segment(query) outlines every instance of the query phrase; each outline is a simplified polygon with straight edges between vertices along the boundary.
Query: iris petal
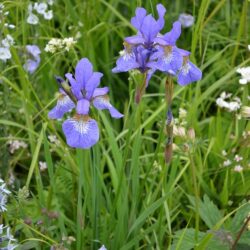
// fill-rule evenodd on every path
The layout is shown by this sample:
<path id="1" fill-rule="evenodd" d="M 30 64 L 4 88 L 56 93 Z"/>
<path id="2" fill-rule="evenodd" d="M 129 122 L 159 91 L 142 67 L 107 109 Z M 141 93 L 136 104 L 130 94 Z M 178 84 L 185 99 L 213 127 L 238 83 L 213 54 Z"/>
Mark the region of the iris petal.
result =
<path id="1" fill-rule="evenodd" d="M 65 113 L 71 111 L 75 106 L 75 105 L 71 99 L 66 95 L 62 95 L 58 100 L 56 105 L 48 114 L 49 118 L 54 119 L 58 119 L 62 118 Z"/>
<path id="2" fill-rule="evenodd" d="M 99 131 L 97 123 L 95 120 L 90 118 L 86 116 L 78 116 L 80 117 L 71 118 L 65 121 L 62 126 L 64 134 L 65 134 L 67 143 L 70 147 L 87 149 L 89 148 L 98 142 L 99 138 Z"/>
<path id="3" fill-rule="evenodd" d="M 99 96 L 93 99 L 93 105 L 99 110 L 103 110 L 108 109 L 110 113 L 110 115 L 114 118 L 118 118 L 116 119 L 123 117 L 123 114 L 122 114 L 116 109 L 111 105 L 107 97 L 108 96 Z"/>

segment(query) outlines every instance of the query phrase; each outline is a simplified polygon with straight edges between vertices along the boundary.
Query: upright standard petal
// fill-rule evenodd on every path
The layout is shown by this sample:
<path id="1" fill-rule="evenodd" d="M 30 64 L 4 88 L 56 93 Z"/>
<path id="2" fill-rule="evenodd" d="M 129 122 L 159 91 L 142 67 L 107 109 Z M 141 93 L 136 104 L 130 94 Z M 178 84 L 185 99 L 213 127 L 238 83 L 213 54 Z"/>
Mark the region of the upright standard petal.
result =
<path id="1" fill-rule="evenodd" d="M 95 89 L 99 86 L 101 77 L 103 76 L 103 74 L 99 72 L 94 72 L 87 82 L 86 81 L 85 88 L 86 93 L 86 97 L 89 101 L 91 99 Z"/>
<path id="2" fill-rule="evenodd" d="M 136 10 L 136 14 L 131 20 L 131 24 L 138 30 L 140 30 L 141 26 L 146 15 L 146 10 L 143 8 L 137 8 Z"/>
<path id="3" fill-rule="evenodd" d="M 176 43 L 176 42 L 180 36 L 181 34 L 181 23 L 178 21 L 174 22 L 173 25 L 172 30 L 167 33 L 163 36 L 163 39 L 167 42 L 167 46 L 168 45 L 174 46 Z"/>
<path id="4" fill-rule="evenodd" d="M 58 119 L 62 118 L 65 113 L 71 111 L 75 106 L 75 105 L 71 99 L 70 100 L 69 96 L 62 94 L 60 94 L 60 95 L 57 102 L 56 106 L 48 113 L 49 118 L 54 119 Z"/>
<path id="5" fill-rule="evenodd" d="M 75 78 L 78 84 L 80 84 L 80 85 L 82 89 L 84 88 L 86 83 L 92 75 L 93 73 L 93 68 L 91 63 L 87 58 L 83 58 L 77 63 L 75 71 Z"/>
<path id="6" fill-rule="evenodd" d="M 178 75 L 177 82 L 182 86 L 184 86 L 192 82 L 200 80 L 202 77 L 202 73 L 200 69 L 195 65 L 189 61 L 187 61 L 182 67 Z"/>
<path id="7" fill-rule="evenodd" d="M 143 23 L 141 27 L 140 32 L 142 33 L 145 40 L 144 46 L 145 45 L 147 47 L 152 46 L 153 41 L 154 43 L 154 38 L 156 37 L 160 30 L 155 19 L 151 16 L 153 15 L 149 15 L 144 18 Z"/>
<path id="8" fill-rule="evenodd" d="M 161 4 L 159 4 L 156 6 L 159 18 L 158 17 L 157 24 L 159 28 L 159 31 L 163 28 L 165 23 L 164 18 L 164 14 L 165 16 L 166 11 L 165 7 Z"/>
<path id="9" fill-rule="evenodd" d="M 87 149 L 91 147 L 98 142 L 99 138 L 99 131 L 97 123 L 93 118 L 92 120 L 89 116 L 81 115 L 76 115 L 76 116 L 65 121 L 62 126 L 64 134 L 65 134 L 67 143 L 70 147 Z"/>
<path id="10" fill-rule="evenodd" d="M 122 114 L 110 104 L 108 96 L 97 96 L 97 97 L 93 99 L 93 103 L 94 107 L 95 107 L 99 110 L 101 110 L 108 109 L 110 113 L 110 115 L 114 118 L 118 118 L 116 119 L 123 117 L 123 114 Z"/>

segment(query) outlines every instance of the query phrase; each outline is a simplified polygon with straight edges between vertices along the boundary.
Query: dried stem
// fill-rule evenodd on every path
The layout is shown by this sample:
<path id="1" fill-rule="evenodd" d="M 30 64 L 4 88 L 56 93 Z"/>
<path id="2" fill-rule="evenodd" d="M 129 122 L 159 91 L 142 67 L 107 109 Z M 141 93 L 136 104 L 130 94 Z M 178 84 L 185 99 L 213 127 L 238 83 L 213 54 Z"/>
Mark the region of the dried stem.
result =
<path id="1" fill-rule="evenodd" d="M 248 217 L 243 225 L 236 238 L 234 242 L 233 243 L 231 250 L 236 250 L 237 244 L 240 239 L 241 236 L 248 224 L 250 220 L 250 216 L 248 216 Z"/>

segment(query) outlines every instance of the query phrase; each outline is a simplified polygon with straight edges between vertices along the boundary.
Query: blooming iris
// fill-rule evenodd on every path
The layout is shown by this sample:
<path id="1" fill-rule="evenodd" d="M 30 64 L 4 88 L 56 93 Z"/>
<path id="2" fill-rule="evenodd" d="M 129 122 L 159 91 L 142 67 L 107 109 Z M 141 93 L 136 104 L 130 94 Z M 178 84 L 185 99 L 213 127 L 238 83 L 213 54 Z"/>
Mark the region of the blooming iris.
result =
<path id="1" fill-rule="evenodd" d="M 143 84 L 147 87 L 148 81 L 156 70 L 159 70 L 171 76 L 177 76 L 177 83 L 183 86 L 195 81 L 201 80 L 202 74 L 200 69 L 190 62 L 189 58 L 190 52 L 177 48 L 176 43 L 181 34 L 181 22 L 177 21 L 173 23 L 172 29 L 164 35 L 160 34 L 160 32 L 164 26 L 164 17 L 166 10 L 162 4 L 157 4 L 157 10 L 159 18 L 156 20 L 150 13 L 149 16 L 144 8 L 137 8 L 135 17 L 131 18 L 131 23 L 137 30 L 137 35 L 125 38 L 124 45 L 124 49 L 121 53 L 116 63 L 116 67 L 111 71 L 115 73 L 129 71 L 133 69 L 138 69 L 142 74 L 146 74 L 147 81 Z"/>
<path id="2" fill-rule="evenodd" d="M 89 116 L 91 106 L 94 106 L 96 109 L 101 110 L 107 109 L 113 118 L 120 118 L 124 116 L 110 104 L 109 99 L 107 95 L 109 91 L 108 87 L 98 88 L 101 78 L 103 74 L 99 72 L 93 72 L 93 66 L 87 58 L 83 58 L 77 63 L 74 76 L 70 73 L 65 74 L 66 81 L 58 77 L 57 80 L 60 86 L 60 92 L 58 95 L 58 100 L 56 105 L 49 113 L 49 117 L 52 119 L 61 119 L 65 113 L 71 111 L 74 107 L 77 114 L 63 122 L 62 126 L 68 145 L 75 148 L 82 148 L 86 149 L 96 144 L 99 139 L 99 129 L 96 121 Z"/>

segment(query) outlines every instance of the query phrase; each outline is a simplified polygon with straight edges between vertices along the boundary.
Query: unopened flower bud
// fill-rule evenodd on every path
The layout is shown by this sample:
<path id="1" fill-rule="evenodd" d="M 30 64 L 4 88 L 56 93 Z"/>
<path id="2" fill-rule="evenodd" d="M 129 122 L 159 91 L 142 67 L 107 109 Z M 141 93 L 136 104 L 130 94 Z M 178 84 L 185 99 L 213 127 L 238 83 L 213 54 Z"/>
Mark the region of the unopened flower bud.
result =
<path id="1" fill-rule="evenodd" d="M 187 133 L 188 138 L 192 140 L 196 139 L 195 138 L 195 130 L 192 128 L 190 128 Z"/>

